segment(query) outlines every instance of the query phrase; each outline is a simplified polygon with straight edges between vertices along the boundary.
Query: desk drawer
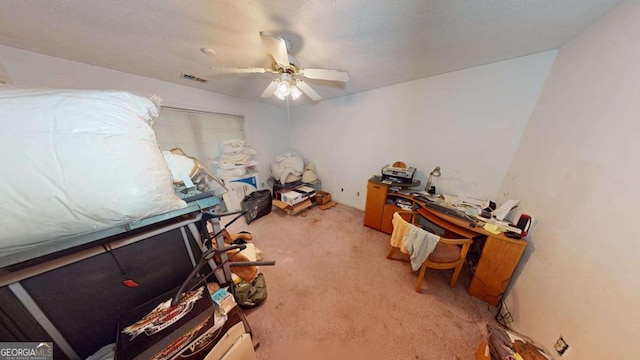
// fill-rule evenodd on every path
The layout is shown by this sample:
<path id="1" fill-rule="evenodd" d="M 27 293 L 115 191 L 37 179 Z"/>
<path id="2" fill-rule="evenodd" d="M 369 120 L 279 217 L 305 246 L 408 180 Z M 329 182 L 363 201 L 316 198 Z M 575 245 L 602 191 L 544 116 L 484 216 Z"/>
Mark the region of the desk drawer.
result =
<path id="1" fill-rule="evenodd" d="M 393 227 L 392 223 L 393 215 L 396 211 L 406 210 L 394 204 L 385 204 L 384 206 L 382 220 L 381 228 L 380 230 L 390 235 L 393 231 Z M 411 221 L 409 214 L 403 214 L 402 216 L 406 221 Z"/>

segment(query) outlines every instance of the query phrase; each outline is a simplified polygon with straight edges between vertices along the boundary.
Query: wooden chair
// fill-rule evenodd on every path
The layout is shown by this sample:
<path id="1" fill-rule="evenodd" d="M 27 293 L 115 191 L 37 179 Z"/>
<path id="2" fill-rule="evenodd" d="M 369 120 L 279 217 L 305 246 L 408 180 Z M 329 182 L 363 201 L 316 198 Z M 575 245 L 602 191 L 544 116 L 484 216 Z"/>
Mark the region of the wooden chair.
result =
<path id="1" fill-rule="evenodd" d="M 450 282 L 450 287 L 455 287 L 463 266 L 470 247 L 473 241 L 469 238 L 455 239 L 441 237 L 437 245 L 434 250 L 421 265 L 415 291 L 419 293 L 421 292 L 422 285 L 427 267 L 435 269 L 454 269 Z M 398 211 L 397 213 L 402 216 L 405 220 L 417 226 L 420 214 L 415 211 L 410 211 Z M 397 247 L 391 246 L 386 259 L 397 260 L 399 259 L 392 259 Z M 408 261 L 408 259 L 401 259 Z"/>

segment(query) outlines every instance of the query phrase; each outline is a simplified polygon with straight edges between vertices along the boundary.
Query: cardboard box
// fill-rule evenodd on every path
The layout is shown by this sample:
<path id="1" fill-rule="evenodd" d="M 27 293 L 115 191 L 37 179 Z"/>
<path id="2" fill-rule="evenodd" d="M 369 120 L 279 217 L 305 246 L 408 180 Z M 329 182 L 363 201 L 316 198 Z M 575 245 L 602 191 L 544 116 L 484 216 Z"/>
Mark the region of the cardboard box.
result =
<path id="1" fill-rule="evenodd" d="M 290 191 L 286 191 L 281 193 L 280 196 L 280 201 L 292 206 L 297 204 L 305 200 L 304 195 L 301 193 L 292 190 Z"/>
<path id="2" fill-rule="evenodd" d="M 221 288 L 211 295 L 211 299 L 218 308 L 218 309 L 223 316 L 230 312 L 233 307 L 237 305 L 233 296 L 233 295 L 223 288 Z"/>
<path id="3" fill-rule="evenodd" d="M 321 190 L 321 181 L 319 180 L 315 180 L 315 181 L 307 183 L 305 183 L 303 184 L 314 189 L 318 192 Z"/>
<path id="4" fill-rule="evenodd" d="M 221 177 L 228 191 L 227 193 L 223 194 L 223 199 L 228 212 L 238 211 L 242 210 L 242 201 L 245 197 L 258 189 L 258 179 L 257 174 L 252 174 L 241 177 Z"/>
<path id="5" fill-rule="evenodd" d="M 281 193 L 284 192 L 293 190 L 296 187 L 302 184 L 302 183 L 303 182 L 299 181 L 283 184 L 279 183 L 281 182 L 276 181 L 273 185 L 273 198 L 279 200 L 281 200 Z"/>
<path id="6" fill-rule="evenodd" d="M 202 335 L 181 350 L 173 359 L 188 360 L 201 360 L 206 357 L 208 358 L 208 352 L 213 351 L 214 347 L 218 345 L 221 338 L 221 334 L 227 334 L 233 329 L 241 329 L 244 334 L 244 327 L 239 310 L 234 310 L 225 317 L 222 318 L 227 320 L 221 325 L 217 324 L 211 327 Z"/>
<path id="7" fill-rule="evenodd" d="M 294 215 L 312 206 L 311 200 L 307 199 L 295 205 L 291 205 L 276 199 L 272 201 L 273 206 L 275 206 L 282 210 L 289 215 Z"/>
<path id="8" fill-rule="evenodd" d="M 326 204 L 331 201 L 331 194 L 327 192 L 322 191 L 318 191 L 316 194 L 316 204 L 318 205 L 322 205 Z"/>
<path id="9" fill-rule="evenodd" d="M 233 346 L 242 336 L 246 334 L 243 323 L 239 322 L 232 327 L 224 334 L 220 338 L 217 343 L 213 348 L 207 355 L 204 360 L 217 360 L 230 358 L 233 353 Z"/>
<path id="10" fill-rule="evenodd" d="M 292 206 L 297 204 L 305 200 L 313 198 L 316 196 L 316 189 L 303 185 L 299 185 L 294 188 L 287 191 L 281 192 L 279 200 Z"/>

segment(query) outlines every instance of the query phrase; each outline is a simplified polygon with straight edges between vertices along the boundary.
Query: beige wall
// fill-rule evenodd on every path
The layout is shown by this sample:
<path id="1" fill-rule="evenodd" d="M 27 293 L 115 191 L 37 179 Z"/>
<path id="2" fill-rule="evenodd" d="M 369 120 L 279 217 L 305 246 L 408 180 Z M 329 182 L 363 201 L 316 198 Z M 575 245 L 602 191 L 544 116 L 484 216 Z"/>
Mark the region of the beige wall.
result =
<path id="1" fill-rule="evenodd" d="M 501 197 L 521 198 L 521 209 L 537 218 L 521 274 L 506 301 L 516 320 L 514 326 L 549 348 L 561 333 L 571 347 L 562 359 L 634 359 L 638 357 L 636 342 L 640 337 L 640 281 L 637 264 L 640 247 L 637 224 L 640 213 L 640 74 L 640 2 L 632 1 L 622 5 L 561 48 L 500 191 Z"/>
<path id="2" fill-rule="evenodd" d="M 292 147 L 308 160 L 315 163 L 324 188 L 340 203 L 364 209 L 367 181 L 372 174 L 379 174 L 383 166 L 399 160 L 417 168 L 416 179 L 421 180 L 423 189 L 428 175 L 437 164 L 443 169 L 436 185 L 439 192 L 488 199 L 495 198 L 556 55 L 555 50 L 399 84 L 309 105 L 292 108 L 290 126 Z"/>

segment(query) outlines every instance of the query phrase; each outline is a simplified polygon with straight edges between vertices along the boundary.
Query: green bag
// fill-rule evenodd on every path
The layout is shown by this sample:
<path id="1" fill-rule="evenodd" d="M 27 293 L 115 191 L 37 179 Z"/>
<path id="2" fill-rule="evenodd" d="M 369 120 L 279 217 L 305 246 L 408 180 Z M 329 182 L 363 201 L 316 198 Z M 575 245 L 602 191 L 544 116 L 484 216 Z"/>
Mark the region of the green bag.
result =
<path id="1" fill-rule="evenodd" d="M 267 298 L 267 289 L 263 274 L 259 273 L 257 277 L 250 283 L 243 281 L 236 285 L 235 290 L 235 298 L 236 302 L 240 307 L 245 309 L 257 307 Z"/>

